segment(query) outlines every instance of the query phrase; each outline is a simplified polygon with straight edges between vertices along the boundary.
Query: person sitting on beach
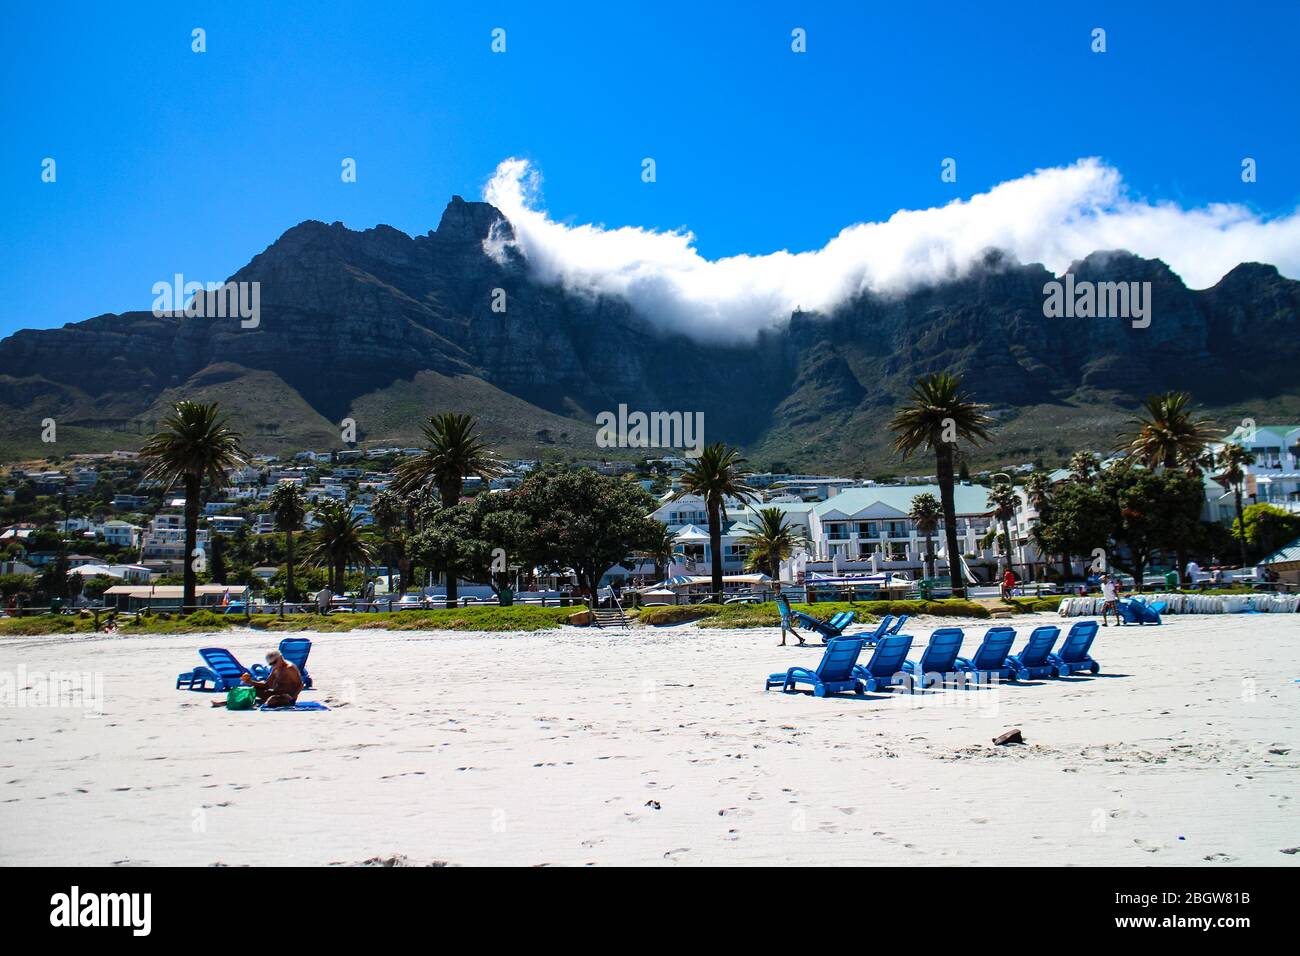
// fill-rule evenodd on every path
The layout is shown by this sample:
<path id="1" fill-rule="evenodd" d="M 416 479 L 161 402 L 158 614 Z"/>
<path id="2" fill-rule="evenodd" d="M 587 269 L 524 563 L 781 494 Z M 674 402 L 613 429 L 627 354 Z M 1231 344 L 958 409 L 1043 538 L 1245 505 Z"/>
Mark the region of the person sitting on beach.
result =
<path id="1" fill-rule="evenodd" d="M 241 674 L 241 682 L 252 686 L 255 690 L 258 702 L 269 708 L 293 707 L 303 687 L 303 682 L 298 668 L 282 656 L 278 650 L 271 650 L 265 657 L 272 670 L 265 681 L 254 680 L 249 673 Z"/>
<path id="2" fill-rule="evenodd" d="M 1118 610 L 1118 597 L 1116 584 L 1109 574 L 1104 574 L 1101 578 L 1101 584 L 1103 600 L 1102 611 L 1103 622 L 1101 626 L 1108 626 L 1107 620 L 1109 612 L 1114 612 L 1117 625 L 1122 622 Z"/>

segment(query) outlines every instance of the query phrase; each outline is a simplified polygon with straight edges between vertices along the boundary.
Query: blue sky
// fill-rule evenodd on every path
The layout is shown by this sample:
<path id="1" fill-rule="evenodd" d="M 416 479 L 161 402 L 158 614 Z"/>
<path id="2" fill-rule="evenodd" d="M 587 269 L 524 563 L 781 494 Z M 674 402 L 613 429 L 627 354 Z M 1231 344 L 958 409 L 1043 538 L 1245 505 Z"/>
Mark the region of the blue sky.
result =
<path id="1" fill-rule="evenodd" d="M 1214 202 L 1246 203 L 1265 218 L 1294 213 L 1299 198 L 1300 132 L 1294 72 L 1300 5 L 1069 3 L 916 5 L 863 3 L 349 3 L 318 0 L 310 3 L 25 4 L 11 6 L 0 45 L 3 135 L 0 145 L 0 332 L 57 325 L 109 311 L 150 308 L 152 284 L 179 272 L 202 281 L 225 278 L 301 219 L 341 220 L 356 229 L 386 223 L 413 234 L 433 228 L 452 193 L 476 199 L 499 162 L 517 155 L 542 172 L 545 208 L 555 221 L 692 230 L 703 257 L 818 249 L 847 225 L 964 198 L 1041 168 L 1095 155 L 1119 171 L 1134 196 L 1192 207 Z M 1239 164 L 1246 155 L 1258 160 L 1259 182 L 1243 184 Z M 943 157 L 958 159 L 958 183 L 939 181 Z M 790 30 L 806 28 L 808 53 L 791 53 Z M 1107 53 L 1089 51 L 1092 28 L 1107 29 Z M 358 182 L 340 181 L 342 158 L 357 159 Z M 194 27 L 206 29 L 207 53 L 190 51 Z M 57 183 L 41 183 L 43 158 L 57 162 Z M 495 27 L 506 29 L 506 54 L 489 50 Z M 657 183 L 641 182 L 641 160 L 657 162 Z"/>

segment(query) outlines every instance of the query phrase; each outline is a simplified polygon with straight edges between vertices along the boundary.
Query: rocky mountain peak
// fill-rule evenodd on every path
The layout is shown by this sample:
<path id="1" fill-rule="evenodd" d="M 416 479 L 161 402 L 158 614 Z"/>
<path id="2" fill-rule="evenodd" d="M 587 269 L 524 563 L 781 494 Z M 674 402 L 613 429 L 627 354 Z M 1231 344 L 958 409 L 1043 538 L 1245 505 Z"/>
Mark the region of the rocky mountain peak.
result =
<path id="1" fill-rule="evenodd" d="M 504 216 L 497 208 L 486 202 L 468 202 L 458 195 L 454 195 L 442 214 L 435 236 L 445 240 L 465 242 L 481 241 L 487 238 L 495 225 L 500 238 L 513 239 L 513 230 Z"/>

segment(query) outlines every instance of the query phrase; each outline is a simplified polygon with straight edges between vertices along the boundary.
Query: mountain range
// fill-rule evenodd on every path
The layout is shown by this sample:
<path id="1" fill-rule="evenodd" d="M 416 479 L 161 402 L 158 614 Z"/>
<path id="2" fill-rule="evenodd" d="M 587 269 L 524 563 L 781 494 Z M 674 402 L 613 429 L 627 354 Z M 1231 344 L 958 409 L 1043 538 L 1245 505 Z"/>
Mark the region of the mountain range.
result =
<path id="1" fill-rule="evenodd" d="M 976 270 L 951 281 L 890 296 L 863 293 L 829 315 L 797 312 L 782 326 L 730 345 L 707 344 L 664 329 L 619 298 L 586 294 L 536 280 L 515 246 L 495 257 L 484 250 L 486 237 L 511 238 L 511 226 L 494 206 L 453 197 L 436 230 L 414 237 L 384 225 L 362 231 L 311 220 L 295 225 L 229 279 L 261 283 L 258 326 L 243 329 L 239 320 L 137 312 L 105 314 L 54 329 L 20 331 L 0 341 L 0 456 L 6 460 L 137 446 L 175 399 L 219 400 L 254 452 L 341 448 L 341 420 L 351 418 L 361 444 L 412 444 L 429 413 L 452 410 L 478 415 L 485 436 L 506 454 L 548 458 L 643 457 L 657 452 L 596 448 L 595 416 L 624 404 L 633 410 L 703 412 L 706 441 L 737 443 L 756 467 L 878 475 L 924 471 L 929 461 L 903 465 L 891 451 L 887 422 L 917 375 L 943 369 L 962 373 L 968 389 L 999 421 L 996 444 L 969 452 L 971 465 L 1058 463 L 1080 448 L 1108 450 L 1144 395 L 1172 388 L 1189 389 L 1210 418 L 1226 428 L 1249 416 L 1260 424 L 1300 420 L 1300 285 L 1266 264 L 1242 263 L 1207 290 L 1190 290 L 1162 261 L 1102 250 L 1070 266 L 1076 281 L 1151 282 L 1152 322 L 1142 329 L 1121 318 L 1045 318 L 1044 285 L 1056 278 L 1045 268 L 990 251 Z M 42 421 L 55 420 L 57 443 L 41 443 Z"/>

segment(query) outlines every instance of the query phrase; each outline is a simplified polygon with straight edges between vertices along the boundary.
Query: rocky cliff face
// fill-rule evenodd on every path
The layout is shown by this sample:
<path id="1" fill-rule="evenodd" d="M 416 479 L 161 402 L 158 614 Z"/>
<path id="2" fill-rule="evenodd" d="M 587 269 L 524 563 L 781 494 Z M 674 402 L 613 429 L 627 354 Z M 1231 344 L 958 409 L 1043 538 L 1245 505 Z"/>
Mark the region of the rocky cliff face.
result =
<path id="1" fill-rule="evenodd" d="M 363 409 L 370 421 L 357 420 L 367 439 L 410 439 L 433 404 L 464 408 L 482 416 L 486 431 L 519 452 L 557 442 L 574 453 L 591 454 L 594 414 L 626 402 L 632 409 L 704 411 L 706 438 L 743 444 L 760 461 L 801 467 L 854 466 L 877 474 L 888 443 L 882 426 L 915 375 L 944 368 L 962 372 L 975 396 L 999 409 L 1014 453 L 1043 454 L 1120 420 L 1125 410 L 1150 391 L 1179 386 L 1228 417 L 1244 409 L 1262 422 L 1300 413 L 1299 341 L 1300 286 L 1266 265 L 1242 264 L 1211 289 L 1191 292 L 1163 263 L 1120 252 L 1098 252 L 1071 267 L 1077 281 L 1151 282 L 1152 322 L 1143 330 L 1120 318 L 1046 318 L 1043 286 L 1054 278 L 1042 266 L 1013 263 L 993 253 L 971 277 L 896 297 L 863 296 L 831 315 L 795 314 L 787 327 L 743 346 L 717 347 L 662 333 L 620 300 L 582 296 L 535 282 L 517 252 L 498 261 L 483 251 L 489 234 L 510 238 L 510 224 L 491 206 L 455 197 L 435 230 L 414 238 L 384 225 L 361 232 L 313 221 L 299 223 L 230 278 L 261 283 L 261 323 L 247 330 L 235 319 L 105 315 L 53 330 L 20 332 L 0 342 L 0 434 L 21 454 L 45 415 L 69 426 L 68 449 L 129 443 L 122 433 L 142 430 L 164 404 L 182 395 L 215 397 L 258 420 L 255 445 L 331 444 L 336 422 Z"/>

